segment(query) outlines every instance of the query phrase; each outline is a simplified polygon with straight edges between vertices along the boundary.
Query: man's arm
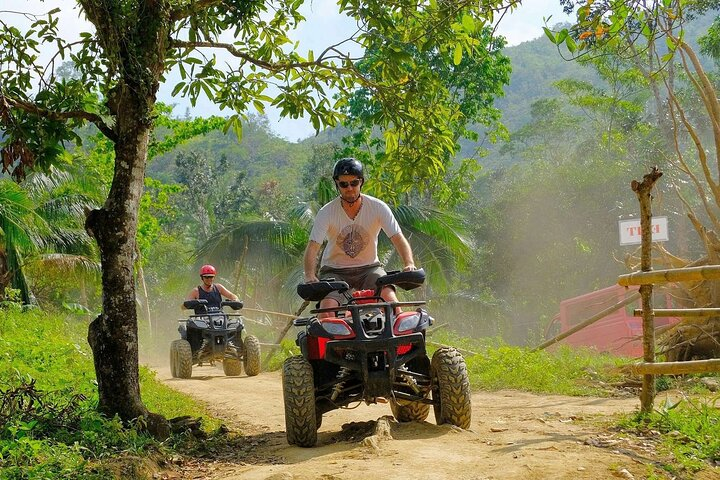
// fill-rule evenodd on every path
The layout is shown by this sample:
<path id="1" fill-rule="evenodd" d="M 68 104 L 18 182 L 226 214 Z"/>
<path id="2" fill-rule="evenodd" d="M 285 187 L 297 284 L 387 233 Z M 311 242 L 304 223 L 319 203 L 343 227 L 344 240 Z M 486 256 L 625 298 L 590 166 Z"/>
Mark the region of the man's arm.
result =
<path id="1" fill-rule="evenodd" d="M 413 258 L 412 250 L 409 243 L 401 232 L 390 238 L 392 243 L 396 249 L 403 262 L 404 267 L 403 271 L 415 270 L 416 269 Z"/>
<path id="2" fill-rule="evenodd" d="M 216 283 L 216 285 L 221 295 L 233 301 L 237 301 L 238 299 L 237 295 L 236 295 L 230 291 L 222 285 Z"/>
<path id="3" fill-rule="evenodd" d="M 185 301 L 189 300 L 198 299 L 199 295 L 197 287 L 194 287 L 188 295 Z M 181 310 L 185 310 L 184 301 L 181 305 Z"/>
<path id="4" fill-rule="evenodd" d="M 318 278 L 316 272 L 317 257 L 320 250 L 321 245 L 313 240 L 310 240 L 307 245 L 304 255 L 304 275 L 305 283 L 317 282 Z"/>

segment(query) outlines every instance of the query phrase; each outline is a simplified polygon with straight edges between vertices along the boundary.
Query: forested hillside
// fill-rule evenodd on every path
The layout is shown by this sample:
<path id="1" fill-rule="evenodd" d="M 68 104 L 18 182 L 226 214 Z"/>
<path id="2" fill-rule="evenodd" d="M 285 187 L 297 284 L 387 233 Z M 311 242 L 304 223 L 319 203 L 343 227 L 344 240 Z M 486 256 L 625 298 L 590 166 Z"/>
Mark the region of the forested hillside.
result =
<path id="1" fill-rule="evenodd" d="M 627 74 L 628 65 L 608 55 L 598 61 L 582 62 L 566 60 L 545 36 L 501 51 L 509 59 L 512 72 L 507 81 L 497 74 L 505 96 L 495 96 L 494 103 L 509 134 L 505 139 L 492 121 L 472 127 L 482 133 L 477 140 L 459 134 L 462 154 L 451 160 L 455 168 L 424 192 L 414 191 L 410 180 L 402 195 L 385 179 L 392 178 L 392 167 L 383 166 L 385 154 L 378 128 L 363 126 L 360 117 L 295 144 L 273 134 L 266 118 L 249 114 L 239 140 L 233 128 L 224 133 L 217 127 L 197 127 L 200 133 L 158 149 L 149 161 L 139 234 L 148 290 L 151 307 L 161 313 L 193 284 L 195 265 L 212 260 L 223 268 L 223 280 L 257 305 L 282 310 L 292 309 L 296 299 L 293 293 L 308 227 L 307 214 L 317 207 L 322 191 L 319 184 L 339 155 L 359 155 L 379 177 L 368 183 L 369 192 L 397 205 L 437 208 L 454 217 L 463 248 L 440 246 L 422 237 L 422 227 L 405 226 L 435 281 L 429 294 L 442 318 L 444 306 L 454 309 L 453 328 L 477 336 L 501 336 L 515 344 L 537 341 L 560 300 L 614 283 L 615 277 L 629 268 L 622 261 L 633 249 L 617 245 L 617 221 L 637 214 L 636 200 L 628 185 L 654 163 L 667 166 L 664 155 L 657 155 L 656 118 L 647 84 L 638 74 Z M 60 292 L 53 277 L 34 278 L 31 289 L 41 302 L 54 301 L 83 304 L 93 310 L 98 293 L 91 247 L 85 247 L 88 257 L 77 268 L 92 275 L 70 291 Z M 658 213 L 668 215 L 674 232 L 668 245 L 691 253 L 697 245 L 677 199 L 669 194 L 669 185 L 659 185 L 663 194 Z M 77 159 L 72 161 L 76 176 L 65 181 L 82 183 L 87 174 L 109 179 L 108 163 Z M 688 27 L 686 36 L 692 43 L 706 31 L 713 15 L 705 15 Z M 83 150 L 92 158 L 103 158 L 105 144 L 89 142 Z M 155 134 L 158 147 L 164 143 L 170 127 L 159 127 Z M 362 98 L 355 98 L 353 109 L 372 111 Z M 173 111 L 171 124 L 196 121 L 200 119 L 180 118 Z M 478 147 L 482 153 L 465 165 L 460 157 L 473 154 Z M 28 273 L 47 267 L 29 262 Z M 484 133 L 497 135 L 497 143 L 490 143 Z M 94 193 L 94 202 L 100 202 L 102 189 Z M 712 68 L 712 60 L 706 56 L 702 62 Z M 387 251 L 389 265 L 396 261 Z M 91 141 L 91 133 L 80 134 Z"/>

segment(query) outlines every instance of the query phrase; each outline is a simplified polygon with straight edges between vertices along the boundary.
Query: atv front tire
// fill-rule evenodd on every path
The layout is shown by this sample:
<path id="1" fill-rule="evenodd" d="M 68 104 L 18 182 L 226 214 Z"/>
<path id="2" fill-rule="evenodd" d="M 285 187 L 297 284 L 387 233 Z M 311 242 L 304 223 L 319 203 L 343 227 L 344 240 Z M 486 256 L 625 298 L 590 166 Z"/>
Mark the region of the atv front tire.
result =
<path id="1" fill-rule="evenodd" d="M 436 421 L 438 425 L 448 423 L 464 429 L 469 429 L 471 420 L 471 396 L 469 380 L 466 365 L 462 356 L 456 349 L 449 347 L 444 347 L 437 350 L 432 358 L 431 365 L 432 391 Z"/>
<path id="2" fill-rule="evenodd" d="M 411 401 L 399 399 L 391 399 L 390 404 L 392 412 L 398 422 L 409 422 L 413 421 L 420 422 L 425 421 L 429 413 L 430 405 L 417 401 Z"/>
<path id="3" fill-rule="evenodd" d="M 246 337 L 244 344 L 244 363 L 245 371 L 248 376 L 255 376 L 259 374 L 261 369 L 261 354 L 260 343 L 257 337 L 250 335 Z"/>
<path id="4" fill-rule="evenodd" d="M 192 350 L 189 342 L 181 339 L 182 340 L 176 340 L 171 343 L 170 354 L 170 358 L 171 374 L 173 378 L 182 378 L 184 379 L 191 378 L 192 374 Z"/>
<path id="5" fill-rule="evenodd" d="M 301 447 L 313 447 L 317 441 L 317 426 L 313 372 L 312 366 L 303 356 L 293 356 L 284 361 L 282 373 L 283 394 L 285 411 L 286 434 L 288 443 L 297 445 Z"/>
<path id="6" fill-rule="evenodd" d="M 237 376 L 241 375 L 242 371 L 242 364 L 239 359 L 235 358 L 225 358 L 223 361 L 223 370 L 226 376 Z"/>

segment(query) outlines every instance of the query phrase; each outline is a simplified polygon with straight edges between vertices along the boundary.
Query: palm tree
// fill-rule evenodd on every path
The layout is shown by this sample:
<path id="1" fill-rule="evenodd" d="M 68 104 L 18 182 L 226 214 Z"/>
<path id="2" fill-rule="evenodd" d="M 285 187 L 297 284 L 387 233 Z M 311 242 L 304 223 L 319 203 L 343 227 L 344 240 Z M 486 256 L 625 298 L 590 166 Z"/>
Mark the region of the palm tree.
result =
<path id="1" fill-rule="evenodd" d="M 49 231 L 47 224 L 34 210 L 34 203 L 26 191 L 9 179 L 0 179 L 0 235 L 2 242 L 0 250 L 0 285 L 3 294 L 8 286 L 19 290 L 21 299 L 24 304 L 32 303 L 27 281 L 22 269 L 22 252 L 28 252 L 40 248 L 43 244 L 43 235 Z"/>
<path id="2" fill-rule="evenodd" d="M 221 263 L 224 259 L 243 260 L 240 268 L 251 269 L 255 275 L 262 277 L 256 283 L 266 291 L 269 285 L 278 285 L 286 299 L 295 299 L 295 286 L 302 281 L 302 258 L 314 217 L 320 207 L 334 198 L 336 194 L 333 182 L 326 178 L 320 178 L 312 200 L 300 203 L 288 213 L 288 221 L 261 220 L 257 219 L 231 224 L 213 234 L 193 255 L 197 259 L 209 259 Z M 391 208 L 412 246 L 417 263 L 428 271 L 429 286 L 441 291 L 447 290 L 456 269 L 465 267 L 472 251 L 471 243 L 465 235 L 465 230 L 459 217 L 451 213 L 432 208 L 402 205 Z M 382 238 L 378 254 L 385 264 L 391 264 L 396 254 L 389 240 Z M 240 252 L 228 257 L 226 252 Z M 244 296 L 251 293 L 243 291 Z M 234 286 L 239 288 L 239 281 Z"/>
<path id="3" fill-rule="evenodd" d="M 0 232 L 3 247 L 0 251 L 0 266 L 5 265 L 5 273 L 0 269 L 0 288 L 9 285 L 19 290 L 23 303 L 34 303 L 25 272 L 33 264 L 46 274 L 53 269 L 66 275 L 70 272 L 83 273 L 98 271 L 95 249 L 91 240 L 84 230 L 83 225 L 86 211 L 95 207 L 96 202 L 81 191 L 92 191 L 96 190 L 67 172 L 51 167 L 47 173 L 34 172 L 20 185 L 6 179 L 0 181 Z"/>

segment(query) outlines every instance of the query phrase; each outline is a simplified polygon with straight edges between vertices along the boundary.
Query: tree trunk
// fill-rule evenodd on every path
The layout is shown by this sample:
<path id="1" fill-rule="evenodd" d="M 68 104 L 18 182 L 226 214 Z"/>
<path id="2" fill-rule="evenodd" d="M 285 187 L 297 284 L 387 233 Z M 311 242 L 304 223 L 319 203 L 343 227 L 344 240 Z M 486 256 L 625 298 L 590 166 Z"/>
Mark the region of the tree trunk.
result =
<path id="1" fill-rule="evenodd" d="M 115 145 L 116 160 L 113 182 L 107 199 L 103 207 L 90 213 L 86 222 L 86 228 L 96 239 L 99 247 L 102 266 L 102 312 L 89 326 L 88 340 L 93 352 L 99 395 L 99 410 L 108 415 L 117 414 L 126 422 L 142 416 L 146 419 L 148 428 L 152 433 L 162 437 L 170 433 L 167 422 L 158 415 L 150 414 L 140 399 L 139 373 L 138 331 L 133 267 L 138 208 L 142 192 L 150 130 L 150 123 L 136 120 L 149 117 L 147 107 L 127 94 L 119 93 L 125 115 L 118 117 L 118 140 Z"/>
<path id="2" fill-rule="evenodd" d="M 139 373 L 138 326 L 133 268 L 139 205 L 142 193 L 149 142 L 159 81 L 164 71 L 171 23 L 168 2 L 142 1 L 143 15 L 129 18 L 122 8 L 112 8 L 87 0 L 79 0 L 89 20 L 95 25 L 99 41 L 108 57 L 111 74 L 117 74 L 117 81 L 108 93 L 106 103 L 115 120 L 112 131 L 115 155 L 113 180 L 107 200 L 101 209 L 90 212 L 85 227 L 98 243 L 102 267 L 102 312 L 89 326 L 88 340 L 93 351 L 99 395 L 99 410 L 108 415 L 118 414 L 125 423 L 144 416 L 146 428 L 157 437 L 166 437 L 170 434 L 169 423 L 162 416 L 149 413 L 140 396 Z"/>

